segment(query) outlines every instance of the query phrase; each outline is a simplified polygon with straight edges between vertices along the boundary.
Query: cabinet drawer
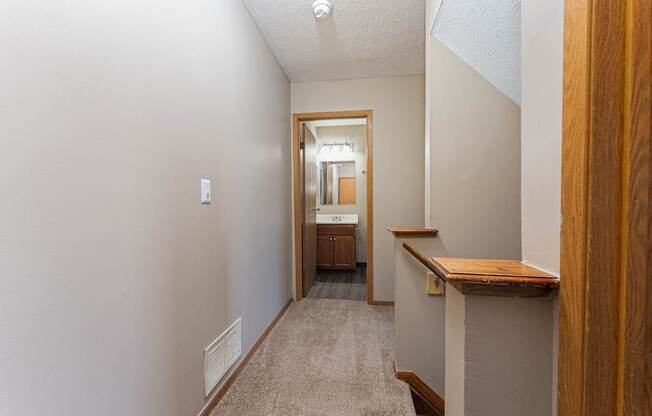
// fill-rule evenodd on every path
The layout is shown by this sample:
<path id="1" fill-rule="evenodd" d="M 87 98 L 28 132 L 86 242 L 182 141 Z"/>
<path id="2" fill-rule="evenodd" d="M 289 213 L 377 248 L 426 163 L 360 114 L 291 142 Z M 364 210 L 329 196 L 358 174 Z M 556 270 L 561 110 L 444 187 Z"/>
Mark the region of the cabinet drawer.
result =
<path id="1" fill-rule="evenodd" d="M 352 224 L 317 224 L 317 235 L 350 235 L 355 236 L 356 226 Z"/>

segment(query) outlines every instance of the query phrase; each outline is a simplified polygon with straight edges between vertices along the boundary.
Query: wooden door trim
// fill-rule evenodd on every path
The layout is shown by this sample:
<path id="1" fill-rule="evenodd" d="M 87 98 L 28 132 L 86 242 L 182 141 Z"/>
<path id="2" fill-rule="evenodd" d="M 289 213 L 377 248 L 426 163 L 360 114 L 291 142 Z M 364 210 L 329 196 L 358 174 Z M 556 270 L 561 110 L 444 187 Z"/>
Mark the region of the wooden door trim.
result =
<path id="1" fill-rule="evenodd" d="M 292 158 L 293 168 L 292 172 L 293 186 L 293 212 L 294 234 L 295 276 L 295 299 L 298 301 L 302 299 L 302 274 L 301 221 L 300 212 L 301 208 L 300 191 L 300 162 L 299 158 L 300 132 L 300 126 L 301 122 L 343 118 L 366 118 L 366 125 L 367 161 L 366 172 L 367 216 L 367 303 L 372 304 L 378 303 L 373 296 L 373 109 L 366 110 L 357 110 L 307 113 L 294 113 L 292 117 Z"/>
<path id="2" fill-rule="evenodd" d="M 652 313 L 652 296 L 650 236 L 651 197 L 650 144 L 651 104 L 650 100 L 652 20 L 650 0 L 601 1 L 597 0 L 565 0 L 562 174 L 562 210 L 559 379 L 558 412 L 559 416 L 620 415 L 650 415 L 652 411 L 652 325 L 646 322 Z"/>
<path id="3" fill-rule="evenodd" d="M 408 384 L 411 390 L 415 392 L 428 406 L 434 414 L 445 415 L 445 400 L 440 396 L 424 381 L 412 371 L 408 370 L 397 370 L 396 363 L 394 360 L 394 366 L 395 378 Z"/>

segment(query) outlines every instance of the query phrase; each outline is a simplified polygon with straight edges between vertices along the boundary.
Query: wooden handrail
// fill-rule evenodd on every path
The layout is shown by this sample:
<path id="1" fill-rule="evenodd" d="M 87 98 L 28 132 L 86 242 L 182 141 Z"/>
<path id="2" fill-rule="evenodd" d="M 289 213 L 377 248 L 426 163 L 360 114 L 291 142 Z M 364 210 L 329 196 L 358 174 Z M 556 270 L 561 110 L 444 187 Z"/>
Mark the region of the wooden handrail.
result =
<path id="1" fill-rule="evenodd" d="M 395 237 L 402 238 L 406 238 L 410 237 L 414 238 L 419 237 L 434 237 L 438 234 L 438 230 L 434 228 L 426 227 L 390 227 L 386 229 L 391 232 Z"/>
<path id="2" fill-rule="evenodd" d="M 431 258 L 424 255 L 410 243 L 408 241 L 404 241 L 402 245 L 404 249 L 414 256 L 418 260 L 426 267 L 438 275 L 441 279 L 445 281 L 445 279 L 440 277 L 437 271 L 437 266 L 435 262 Z"/>

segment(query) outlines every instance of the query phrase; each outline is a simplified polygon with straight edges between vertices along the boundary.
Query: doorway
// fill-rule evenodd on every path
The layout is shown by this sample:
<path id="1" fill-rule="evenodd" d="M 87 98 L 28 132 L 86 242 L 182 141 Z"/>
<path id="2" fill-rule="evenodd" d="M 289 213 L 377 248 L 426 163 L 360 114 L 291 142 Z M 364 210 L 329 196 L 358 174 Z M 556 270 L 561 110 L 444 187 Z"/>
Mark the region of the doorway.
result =
<path id="1" fill-rule="evenodd" d="M 362 300 L 374 305 L 373 292 L 373 166 L 372 142 L 373 120 L 372 109 L 321 113 L 302 113 L 293 115 L 293 135 L 292 156 L 293 160 L 295 285 L 296 300 L 309 297 Z"/>

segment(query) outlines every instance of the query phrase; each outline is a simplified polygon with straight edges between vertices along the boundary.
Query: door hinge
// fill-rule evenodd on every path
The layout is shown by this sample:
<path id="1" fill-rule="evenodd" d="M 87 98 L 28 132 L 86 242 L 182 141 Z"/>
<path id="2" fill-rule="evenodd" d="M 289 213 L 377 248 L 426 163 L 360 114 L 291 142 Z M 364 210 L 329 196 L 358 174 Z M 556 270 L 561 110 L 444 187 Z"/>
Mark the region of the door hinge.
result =
<path id="1" fill-rule="evenodd" d="M 304 150 L 305 146 L 305 142 L 300 142 L 299 147 L 300 150 Z"/>

